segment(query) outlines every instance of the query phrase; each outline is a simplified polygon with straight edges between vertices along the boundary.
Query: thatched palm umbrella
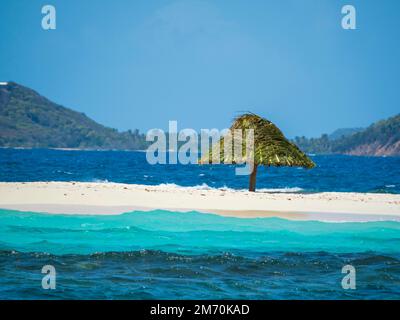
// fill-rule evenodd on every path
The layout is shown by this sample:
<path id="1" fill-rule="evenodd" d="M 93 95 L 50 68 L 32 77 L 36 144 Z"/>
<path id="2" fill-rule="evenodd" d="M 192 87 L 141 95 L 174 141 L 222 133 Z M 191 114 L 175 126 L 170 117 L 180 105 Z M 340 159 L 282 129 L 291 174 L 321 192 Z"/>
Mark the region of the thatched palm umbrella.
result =
<path id="1" fill-rule="evenodd" d="M 254 114 L 249 113 L 239 116 L 234 120 L 230 130 L 241 129 L 244 137 L 242 141 L 242 163 L 246 161 L 246 149 L 245 145 L 246 141 L 246 129 L 254 129 L 254 158 L 250 155 L 254 159 L 253 170 L 250 175 L 249 184 L 249 191 L 255 191 L 256 187 L 257 165 L 274 166 L 285 166 L 311 168 L 315 166 L 314 162 L 295 145 L 287 139 L 285 137 L 278 127 L 275 126 L 271 121 Z M 222 137 L 219 142 L 220 146 L 220 162 L 231 163 L 240 162 L 232 158 L 227 159 L 224 153 L 224 138 Z M 210 149 L 209 158 L 205 162 L 203 157 L 199 163 L 212 162 L 212 152 L 216 150 L 215 146 Z M 235 139 L 233 134 L 233 145 Z"/>

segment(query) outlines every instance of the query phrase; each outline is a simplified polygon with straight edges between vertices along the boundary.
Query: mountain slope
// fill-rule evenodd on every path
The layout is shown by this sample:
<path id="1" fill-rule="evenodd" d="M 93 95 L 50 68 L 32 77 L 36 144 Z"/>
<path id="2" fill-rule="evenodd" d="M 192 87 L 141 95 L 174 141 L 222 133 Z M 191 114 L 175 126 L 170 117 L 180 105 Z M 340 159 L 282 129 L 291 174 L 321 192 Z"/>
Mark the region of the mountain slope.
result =
<path id="1" fill-rule="evenodd" d="M 343 137 L 349 136 L 358 132 L 360 132 L 364 130 L 364 128 L 339 128 L 341 129 L 336 129 L 335 131 L 330 134 L 329 134 L 328 138 L 331 140 L 335 140 L 339 139 Z"/>
<path id="2" fill-rule="evenodd" d="M 362 131 L 343 138 L 336 141 L 333 147 L 333 151 L 336 153 L 343 153 L 355 155 L 374 155 L 378 156 L 385 155 L 400 155 L 400 114 L 388 119 L 377 122 Z"/>
<path id="3" fill-rule="evenodd" d="M 10 81 L 9 83 L 0 85 L 0 146 L 5 147 L 43 147 L 66 148 L 109 149 L 143 149 L 145 145 L 145 140 L 144 136 L 139 134 L 137 130 L 133 133 L 129 131 L 121 133 L 114 129 L 103 126 L 97 123 L 82 113 L 77 112 L 54 103 L 30 89 Z"/>
<path id="4" fill-rule="evenodd" d="M 393 156 L 400 156 L 400 114 L 385 120 L 379 121 L 360 131 L 349 134 L 333 140 L 328 138 L 330 137 L 325 134 L 318 138 L 314 138 L 308 139 L 304 137 L 296 137 L 294 141 L 302 150 L 309 153 L 342 154 L 359 155 L 380 156 L 384 155 Z"/>

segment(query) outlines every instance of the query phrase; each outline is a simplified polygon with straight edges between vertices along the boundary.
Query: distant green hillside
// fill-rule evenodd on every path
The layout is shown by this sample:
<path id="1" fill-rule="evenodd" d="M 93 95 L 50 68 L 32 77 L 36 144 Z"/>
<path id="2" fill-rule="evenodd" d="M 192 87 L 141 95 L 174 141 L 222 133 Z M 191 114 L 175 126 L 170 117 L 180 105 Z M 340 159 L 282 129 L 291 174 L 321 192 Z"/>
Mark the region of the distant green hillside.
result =
<path id="1" fill-rule="evenodd" d="M 329 134 L 328 138 L 331 140 L 335 140 L 339 139 L 343 137 L 349 136 L 355 133 L 360 132 L 364 130 L 364 128 L 339 128 L 341 129 L 336 129 L 335 131 L 330 134 Z"/>
<path id="2" fill-rule="evenodd" d="M 146 145 L 145 136 L 136 130 L 133 132 L 129 131 L 120 133 L 115 129 L 106 127 L 95 122 L 85 115 L 54 103 L 30 89 L 9 81 L 9 83 L 0 85 L 0 147 L 39 147 L 97 149 L 144 149 Z"/>
<path id="3" fill-rule="evenodd" d="M 340 138 L 330 139 L 326 133 L 319 138 L 314 138 L 308 139 L 304 137 L 295 137 L 294 142 L 304 151 L 309 153 L 332 154 L 330 153 L 360 155 L 372 155 L 379 156 L 383 155 L 400 156 L 400 114 L 388 119 L 377 122 L 362 130 L 356 130 L 352 132 L 348 132 Z"/>
<path id="4" fill-rule="evenodd" d="M 147 147 L 144 135 L 137 130 L 124 132 L 119 132 L 115 129 L 109 128 L 97 123 L 85 115 L 54 103 L 30 89 L 9 81 L 8 85 L 0 82 L 0 147 L 72 148 L 89 149 L 113 149 L 142 150 Z M 391 118 L 377 122 L 365 129 L 340 129 L 329 135 L 325 134 L 318 138 L 295 137 L 294 141 L 302 150 L 309 153 L 330 154 L 334 153 L 360 155 L 400 155 L 400 114 Z"/>

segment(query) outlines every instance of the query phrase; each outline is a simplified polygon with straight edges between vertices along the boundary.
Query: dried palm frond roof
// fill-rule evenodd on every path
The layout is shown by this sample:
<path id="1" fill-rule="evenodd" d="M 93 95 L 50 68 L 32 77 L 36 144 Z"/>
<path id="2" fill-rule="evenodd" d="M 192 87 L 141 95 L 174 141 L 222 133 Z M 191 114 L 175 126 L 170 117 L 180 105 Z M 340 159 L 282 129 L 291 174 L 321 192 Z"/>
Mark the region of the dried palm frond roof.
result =
<path id="1" fill-rule="evenodd" d="M 246 138 L 247 136 L 246 129 L 254 129 L 254 163 L 258 165 L 275 166 L 290 166 L 310 168 L 316 167 L 314 162 L 294 144 L 285 138 L 281 130 L 270 121 L 257 115 L 251 113 L 247 113 L 235 118 L 230 129 L 232 134 L 232 149 L 235 144 L 236 137 L 233 133 L 233 130 L 241 130 L 243 135 L 242 144 L 242 162 L 246 161 Z M 233 163 L 240 161 L 234 161 L 231 156 L 224 155 L 224 137 L 222 137 L 219 142 L 220 162 Z M 210 148 L 209 159 L 202 158 L 199 162 L 204 163 L 211 162 L 213 153 L 218 152 L 214 145 Z"/>

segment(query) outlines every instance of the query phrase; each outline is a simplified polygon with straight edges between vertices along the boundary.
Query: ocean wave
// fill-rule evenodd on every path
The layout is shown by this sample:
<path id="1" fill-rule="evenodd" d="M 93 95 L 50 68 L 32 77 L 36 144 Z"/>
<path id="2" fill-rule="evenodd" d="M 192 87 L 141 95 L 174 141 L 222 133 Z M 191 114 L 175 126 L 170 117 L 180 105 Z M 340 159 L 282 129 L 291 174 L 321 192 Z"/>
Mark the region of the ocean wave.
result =
<path id="1" fill-rule="evenodd" d="M 94 178 L 92 179 L 88 182 L 99 183 L 112 183 L 114 182 L 107 180 L 109 179 L 102 179 Z"/>
<path id="2" fill-rule="evenodd" d="M 277 218 L 252 218 L 244 219 L 192 212 L 174 212 L 162 210 L 156 210 L 149 212 L 138 211 L 114 216 L 72 216 L 39 214 L 6 210 L 0 210 L 0 250 L 8 249 L 27 252 L 39 251 L 57 254 L 89 254 L 95 252 L 149 250 L 157 250 L 188 255 L 205 254 L 218 254 L 222 252 L 239 252 L 243 256 L 258 256 L 264 252 L 279 251 L 312 252 L 324 251 L 331 252 L 361 252 L 371 250 L 378 250 L 382 252 L 397 252 L 400 245 L 400 222 L 375 222 L 334 224 L 314 221 L 293 221 Z"/>
<path id="3" fill-rule="evenodd" d="M 60 170 L 57 170 L 54 172 L 62 174 L 70 175 L 74 174 L 72 172 Z"/>
<path id="4" fill-rule="evenodd" d="M 184 186 L 173 183 L 162 183 L 154 186 L 165 188 L 174 188 L 190 190 L 212 190 L 223 191 L 242 192 L 246 192 L 249 190 L 245 189 L 236 189 L 229 187 L 225 186 L 221 187 L 212 187 L 205 183 L 203 183 L 200 185 L 188 186 Z M 260 188 L 256 190 L 256 192 L 263 193 L 295 193 L 304 191 L 304 189 L 299 187 L 284 187 L 282 188 Z"/>
<path id="5" fill-rule="evenodd" d="M 190 262 L 203 263 L 217 262 L 223 264 L 230 262 L 254 262 L 259 266 L 268 264 L 275 266 L 283 266 L 289 268 L 293 265 L 293 261 L 297 260 L 305 265 L 314 265 L 316 261 L 321 262 L 328 258 L 333 258 L 337 260 L 350 260 L 358 265 L 363 265 L 379 263 L 392 264 L 400 265 L 400 257 L 398 253 L 384 254 L 374 251 L 363 252 L 350 254 L 332 254 L 324 251 L 312 252 L 270 251 L 257 256 L 244 256 L 239 252 L 229 252 L 229 251 L 218 253 L 214 255 L 205 254 L 201 254 L 189 256 L 171 252 L 167 252 L 160 250 L 151 250 L 141 249 L 143 250 L 123 251 L 94 252 L 89 254 L 70 254 L 64 255 L 70 259 L 77 258 L 77 262 L 86 259 L 90 259 L 97 260 L 102 259 L 129 260 L 133 261 L 145 258 L 156 258 L 164 261 L 190 263 Z M 11 250 L 0 250 L 0 257 L 33 258 L 54 259 L 58 259 L 59 255 L 43 252 L 26 252 Z"/>
<path id="6" fill-rule="evenodd" d="M 218 190 L 222 188 L 217 188 L 211 187 L 205 183 L 203 183 L 200 185 L 188 186 L 184 186 L 173 183 L 160 183 L 162 184 L 155 185 L 155 186 L 163 188 L 174 188 L 190 190 Z"/>
<path id="7" fill-rule="evenodd" d="M 147 184 L 141 184 L 129 183 L 130 185 L 147 187 L 150 186 L 163 188 L 168 189 L 198 190 L 203 191 L 210 190 L 219 191 L 242 192 L 248 192 L 248 189 L 241 188 L 234 189 L 236 188 L 229 187 L 225 185 L 221 187 L 216 187 L 210 186 L 206 183 L 195 185 L 190 186 L 181 185 L 174 183 Z M 298 187 L 284 187 L 280 188 L 258 188 L 255 193 L 297 193 L 305 191 L 305 189 Z M 110 184 L 114 183 L 118 183 L 120 182 L 111 181 L 107 179 L 102 179 L 94 178 L 89 180 L 89 182 Z M 143 175 L 143 178 L 146 179 L 153 176 Z"/>
<path id="8" fill-rule="evenodd" d="M 258 192 L 275 193 L 295 193 L 304 191 L 304 189 L 299 187 L 286 187 L 284 188 L 262 188 L 258 189 Z"/>

